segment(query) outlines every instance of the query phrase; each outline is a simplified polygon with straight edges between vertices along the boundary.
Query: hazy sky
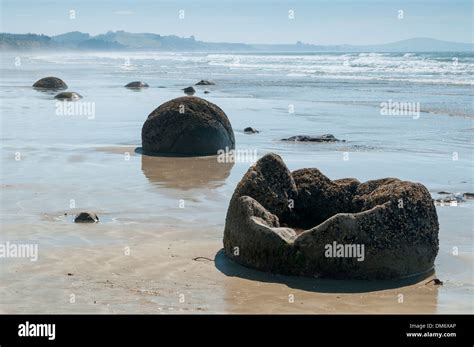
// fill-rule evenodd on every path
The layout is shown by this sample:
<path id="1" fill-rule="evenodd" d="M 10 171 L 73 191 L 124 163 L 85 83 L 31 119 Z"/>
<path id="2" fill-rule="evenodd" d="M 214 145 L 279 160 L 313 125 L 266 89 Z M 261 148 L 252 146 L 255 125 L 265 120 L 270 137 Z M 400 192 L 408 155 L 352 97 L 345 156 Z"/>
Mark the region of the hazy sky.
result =
<path id="1" fill-rule="evenodd" d="M 473 8 L 471 0 L 366 0 L 362 1 L 316 0 L 254 0 L 180 0 L 176 1 L 146 0 L 85 0 L 81 1 L 21 0 L 1 0 L 1 20 L 0 31 L 16 33 L 39 33 L 53 35 L 76 30 L 96 34 L 112 30 L 123 30 L 131 32 L 150 32 L 164 35 L 173 34 L 184 36 L 194 35 L 198 40 L 218 42 L 273 43 L 293 43 L 297 41 L 318 44 L 366 44 L 383 43 L 416 37 L 426 37 L 459 42 L 473 42 Z M 70 18 L 70 10 L 75 10 L 75 19 Z M 290 10 L 294 10 L 294 19 L 289 18 Z M 180 10 L 184 10 L 184 19 L 180 19 Z M 399 19 L 401 9 L 403 18 Z"/>

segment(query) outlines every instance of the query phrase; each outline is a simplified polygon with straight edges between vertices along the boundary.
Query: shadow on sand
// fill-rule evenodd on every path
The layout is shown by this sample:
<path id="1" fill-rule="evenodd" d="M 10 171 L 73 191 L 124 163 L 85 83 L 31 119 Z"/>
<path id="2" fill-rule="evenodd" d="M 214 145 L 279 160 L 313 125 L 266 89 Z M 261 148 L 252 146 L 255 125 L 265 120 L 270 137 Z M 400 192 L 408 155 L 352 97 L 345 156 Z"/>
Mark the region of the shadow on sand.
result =
<path id="1" fill-rule="evenodd" d="M 325 293 L 362 293 L 378 291 L 403 287 L 418 283 L 433 274 L 434 270 L 419 275 L 411 276 L 407 278 L 394 280 L 377 280 L 372 281 L 366 280 L 344 280 L 318 279 L 305 277 L 287 276 L 263 272 L 245 267 L 238 264 L 229 259 L 225 254 L 223 248 L 216 253 L 214 260 L 216 268 L 225 275 L 233 277 L 238 277 L 254 281 L 284 284 L 291 288 L 312 292 Z"/>

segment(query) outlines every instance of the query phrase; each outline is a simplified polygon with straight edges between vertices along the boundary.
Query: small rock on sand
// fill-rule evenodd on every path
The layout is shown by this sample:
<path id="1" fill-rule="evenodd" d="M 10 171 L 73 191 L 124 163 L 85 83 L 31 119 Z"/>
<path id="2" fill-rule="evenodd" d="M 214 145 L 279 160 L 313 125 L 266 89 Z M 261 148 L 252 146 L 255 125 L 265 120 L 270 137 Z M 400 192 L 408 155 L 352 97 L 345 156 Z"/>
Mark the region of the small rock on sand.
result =
<path id="1" fill-rule="evenodd" d="M 247 127 L 244 129 L 244 133 L 250 134 L 259 133 L 259 131 L 254 128 L 250 127 Z"/>
<path id="2" fill-rule="evenodd" d="M 93 212 L 81 212 L 75 217 L 74 222 L 77 223 L 94 223 L 99 222 L 99 219 L 97 215 Z"/>
<path id="3" fill-rule="evenodd" d="M 197 83 L 194 85 L 215 85 L 215 83 L 211 81 L 206 80 L 202 80 Z"/>
<path id="4" fill-rule="evenodd" d="M 460 193 L 453 193 L 455 194 L 448 193 L 450 194 L 442 198 L 436 199 L 435 202 L 436 205 L 440 205 L 442 206 L 446 204 L 449 205 L 456 205 L 465 201 L 462 194 Z"/>
<path id="5" fill-rule="evenodd" d="M 75 92 L 62 92 L 53 97 L 56 99 L 69 101 L 78 100 L 82 98 L 83 97 L 79 94 Z"/>
<path id="6" fill-rule="evenodd" d="M 127 88 L 134 89 L 144 88 L 148 88 L 150 86 L 147 83 L 139 81 L 133 81 L 135 82 L 131 82 L 124 86 Z"/>
<path id="7" fill-rule="evenodd" d="M 186 95 L 191 96 L 195 94 L 196 90 L 192 87 L 188 87 L 183 89 L 182 89 Z"/>

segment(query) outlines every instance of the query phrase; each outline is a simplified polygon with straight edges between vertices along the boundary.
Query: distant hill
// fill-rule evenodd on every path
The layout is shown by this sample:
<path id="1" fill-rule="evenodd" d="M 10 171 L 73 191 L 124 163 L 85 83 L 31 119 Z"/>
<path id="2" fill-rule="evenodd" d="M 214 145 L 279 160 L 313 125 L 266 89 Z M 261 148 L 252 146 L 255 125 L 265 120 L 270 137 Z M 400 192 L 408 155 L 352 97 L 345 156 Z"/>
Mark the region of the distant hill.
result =
<path id="1" fill-rule="evenodd" d="M 414 38 L 400 41 L 380 45 L 362 46 L 358 47 L 365 50 L 374 50 L 388 52 L 424 52 L 435 51 L 439 52 L 450 51 L 473 51 L 474 46 L 473 44 L 444 41 L 428 38 Z"/>
<path id="2" fill-rule="evenodd" d="M 207 52 L 232 51 L 244 51 L 253 52 L 257 51 L 272 52 L 424 52 L 436 51 L 441 52 L 457 51 L 473 51 L 474 47 L 473 43 L 461 43 L 444 41 L 428 38 L 414 38 L 391 43 L 375 45 L 316 45 L 299 42 L 295 44 L 256 44 L 234 43 L 219 43 L 199 41 L 192 36 L 187 38 L 172 35 L 166 36 L 149 33 L 131 33 L 123 31 L 112 31 L 94 36 L 76 31 L 50 37 L 45 35 L 0 33 L 0 50 L 45 50 L 53 48 L 58 49 L 83 50 L 119 50 L 142 51 L 203 51 Z"/>
<path id="3" fill-rule="evenodd" d="M 56 42 L 61 44 L 73 46 L 79 44 L 79 43 L 87 40 L 90 39 L 90 35 L 88 33 L 84 33 L 77 31 L 73 31 L 75 32 L 71 32 L 55 36 L 52 37 L 52 40 Z"/>
<path id="4" fill-rule="evenodd" d="M 31 34 L 16 34 L 0 33 L 0 50 L 17 50 L 46 49 L 56 47 L 57 43 L 52 40 L 50 36 Z"/>

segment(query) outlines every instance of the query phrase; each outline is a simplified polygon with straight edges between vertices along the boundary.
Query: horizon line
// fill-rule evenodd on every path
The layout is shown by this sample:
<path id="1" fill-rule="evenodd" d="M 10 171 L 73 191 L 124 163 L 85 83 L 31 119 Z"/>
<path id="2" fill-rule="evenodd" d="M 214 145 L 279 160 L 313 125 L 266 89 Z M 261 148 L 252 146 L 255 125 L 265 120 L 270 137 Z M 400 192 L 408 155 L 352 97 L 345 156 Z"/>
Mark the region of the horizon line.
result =
<path id="1" fill-rule="evenodd" d="M 72 31 L 68 31 L 61 34 L 52 35 L 50 34 L 29 32 L 25 33 L 0 32 L 0 34 L 21 35 L 31 35 L 46 36 L 51 38 L 62 35 L 72 33 L 78 33 L 87 34 L 93 37 L 110 33 L 122 32 L 132 34 L 148 34 L 157 35 L 163 37 L 175 36 L 175 37 L 183 39 L 189 39 L 194 38 L 195 41 L 207 43 L 222 44 L 226 44 L 247 45 L 251 46 L 260 45 L 276 46 L 281 45 L 295 45 L 299 44 L 313 46 L 352 46 L 356 47 L 361 46 L 373 46 L 397 43 L 405 41 L 418 39 L 431 40 L 447 43 L 471 45 L 474 45 L 474 41 L 470 42 L 450 41 L 429 37 L 425 37 L 421 36 L 417 37 L 412 37 L 381 43 L 373 43 L 357 44 L 341 43 L 321 44 L 298 41 L 290 43 L 252 43 L 240 42 L 218 41 L 205 41 L 197 39 L 195 35 L 185 36 L 179 36 L 175 34 L 169 34 L 165 35 L 151 32 L 134 32 L 123 30 L 108 30 L 104 33 L 94 34 L 87 32 L 76 30 Z"/>

